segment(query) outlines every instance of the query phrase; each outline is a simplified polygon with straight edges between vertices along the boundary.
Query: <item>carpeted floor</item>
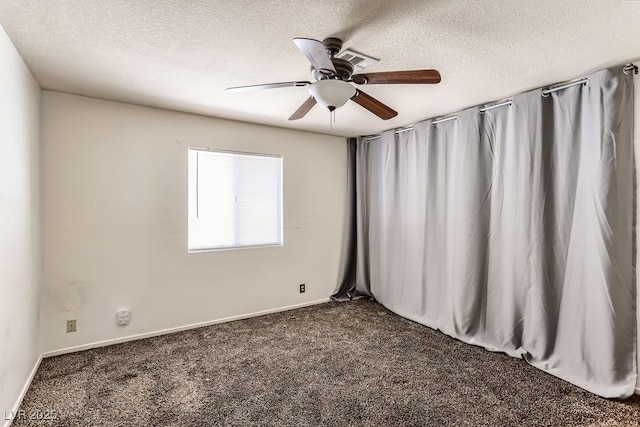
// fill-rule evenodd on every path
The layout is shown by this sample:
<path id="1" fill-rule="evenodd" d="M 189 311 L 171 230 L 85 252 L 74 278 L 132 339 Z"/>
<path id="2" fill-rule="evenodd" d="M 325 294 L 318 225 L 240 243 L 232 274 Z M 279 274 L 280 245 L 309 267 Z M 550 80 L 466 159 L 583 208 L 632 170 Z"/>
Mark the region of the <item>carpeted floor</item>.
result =
<path id="1" fill-rule="evenodd" d="M 361 300 L 347 303 L 331 303 L 46 359 L 41 366 L 21 408 L 27 417 L 55 410 L 56 420 L 16 420 L 13 426 L 229 426 L 234 425 L 309 426 L 640 426 L 640 395 L 621 402 L 602 399 L 534 368 L 520 360 L 461 343 L 438 332 L 396 316 L 374 302 Z"/>

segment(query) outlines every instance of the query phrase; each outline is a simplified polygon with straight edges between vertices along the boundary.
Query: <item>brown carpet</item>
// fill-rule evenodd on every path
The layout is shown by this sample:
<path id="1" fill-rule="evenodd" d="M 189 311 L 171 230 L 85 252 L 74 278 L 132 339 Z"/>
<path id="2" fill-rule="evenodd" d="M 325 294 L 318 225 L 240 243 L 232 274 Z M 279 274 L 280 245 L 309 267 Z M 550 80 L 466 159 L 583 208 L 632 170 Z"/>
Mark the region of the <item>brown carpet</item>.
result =
<path id="1" fill-rule="evenodd" d="M 21 408 L 27 415 L 56 410 L 57 419 L 45 421 L 16 420 L 14 426 L 199 426 L 217 425 L 319 426 L 615 426 L 640 425 L 640 395 L 621 402 L 603 399 L 531 367 L 523 361 L 461 343 L 438 332 L 399 317 L 370 300 L 344 303 L 331 303 L 46 359 L 42 364 Z"/>

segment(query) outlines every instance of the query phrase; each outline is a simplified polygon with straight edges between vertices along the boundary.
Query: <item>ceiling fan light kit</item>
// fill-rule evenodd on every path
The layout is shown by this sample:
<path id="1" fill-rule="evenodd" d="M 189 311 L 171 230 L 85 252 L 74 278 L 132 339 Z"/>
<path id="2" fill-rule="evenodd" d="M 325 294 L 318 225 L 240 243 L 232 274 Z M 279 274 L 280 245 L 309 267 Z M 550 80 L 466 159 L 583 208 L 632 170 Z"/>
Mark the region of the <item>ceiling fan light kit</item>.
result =
<path id="1" fill-rule="evenodd" d="M 342 106 L 356 94 L 356 88 L 347 82 L 340 80 L 331 80 L 327 79 L 312 83 L 309 87 L 310 94 L 314 97 L 318 104 L 332 111 Z"/>
<path id="2" fill-rule="evenodd" d="M 311 72 L 314 82 L 302 81 L 275 83 L 227 88 L 228 91 L 236 92 L 287 87 L 296 87 L 307 86 L 311 95 L 292 115 L 288 120 L 298 120 L 305 116 L 316 103 L 331 111 L 341 107 L 351 100 L 382 119 L 387 120 L 397 116 L 397 112 L 381 102 L 353 86 L 352 82 L 359 85 L 376 84 L 432 84 L 439 83 L 441 79 L 439 72 L 431 69 L 354 74 L 354 64 L 343 58 L 336 57 L 342 48 L 342 40 L 335 38 L 328 38 L 321 42 L 317 40 L 304 38 L 295 38 L 294 42 L 311 63 Z"/>

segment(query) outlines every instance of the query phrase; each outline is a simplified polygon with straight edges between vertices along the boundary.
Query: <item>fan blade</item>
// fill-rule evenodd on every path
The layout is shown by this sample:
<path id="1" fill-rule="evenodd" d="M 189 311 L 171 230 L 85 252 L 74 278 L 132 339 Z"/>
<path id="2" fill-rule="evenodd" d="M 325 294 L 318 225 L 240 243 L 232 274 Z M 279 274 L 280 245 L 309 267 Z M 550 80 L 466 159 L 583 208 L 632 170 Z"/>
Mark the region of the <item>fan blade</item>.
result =
<path id="1" fill-rule="evenodd" d="M 382 119 L 387 120 L 397 116 L 397 112 L 381 102 L 358 89 L 355 96 L 350 99 Z"/>
<path id="2" fill-rule="evenodd" d="M 312 97 L 310 96 L 290 117 L 288 120 L 292 121 L 293 120 L 297 120 L 303 118 L 316 104 L 316 100 Z"/>
<path id="3" fill-rule="evenodd" d="M 321 72 L 336 74 L 336 70 L 327 51 L 322 42 L 313 39 L 299 38 L 294 38 L 293 40 L 296 45 L 307 58 L 315 69 Z"/>
<path id="4" fill-rule="evenodd" d="M 288 82 L 274 83 L 254 85 L 235 87 L 227 88 L 226 91 L 231 92 L 241 92 L 257 90 L 270 89 L 288 87 L 302 87 L 307 86 L 311 84 L 311 82 L 305 81 L 291 81 L 293 82 Z"/>
<path id="5" fill-rule="evenodd" d="M 367 84 L 433 84 L 438 83 L 442 80 L 440 74 L 437 70 L 431 69 L 424 70 L 417 70 L 399 71 L 372 73 L 358 74 L 352 76 L 352 80 L 354 83 L 362 85 Z"/>

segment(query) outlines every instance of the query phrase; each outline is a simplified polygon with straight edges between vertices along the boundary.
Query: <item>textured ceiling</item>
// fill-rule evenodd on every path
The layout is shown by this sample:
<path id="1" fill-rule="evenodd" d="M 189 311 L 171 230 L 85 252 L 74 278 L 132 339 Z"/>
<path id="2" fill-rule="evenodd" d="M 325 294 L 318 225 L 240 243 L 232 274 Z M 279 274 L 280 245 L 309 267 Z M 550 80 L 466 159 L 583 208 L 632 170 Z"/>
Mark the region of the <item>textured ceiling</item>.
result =
<path id="1" fill-rule="evenodd" d="M 0 21 L 41 85 L 47 89 L 233 119 L 346 136 L 370 134 L 511 95 L 527 89 L 580 76 L 600 68 L 640 57 L 640 0 L 545 0 L 527 1 L 409 0 L 405 1 L 369 0 L 290 1 L 286 0 L 173 1 L 165 0 L 0 0 Z M 400 112 L 396 118 L 384 122 L 352 102 L 336 111 L 336 120 L 331 129 L 329 113 L 317 105 L 304 119 L 289 123 L 286 118 L 309 96 L 304 87 L 232 94 L 224 92 L 225 87 L 272 82 L 310 79 L 308 62 L 292 41 L 294 36 L 321 39 L 333 35 L 345 39 L 345 46 L 382 59 L 367 71 L 436 68 L 442 73 L 442 84 L 431 86 L 392 85 L 368 87 L 364 90 Z"/>

